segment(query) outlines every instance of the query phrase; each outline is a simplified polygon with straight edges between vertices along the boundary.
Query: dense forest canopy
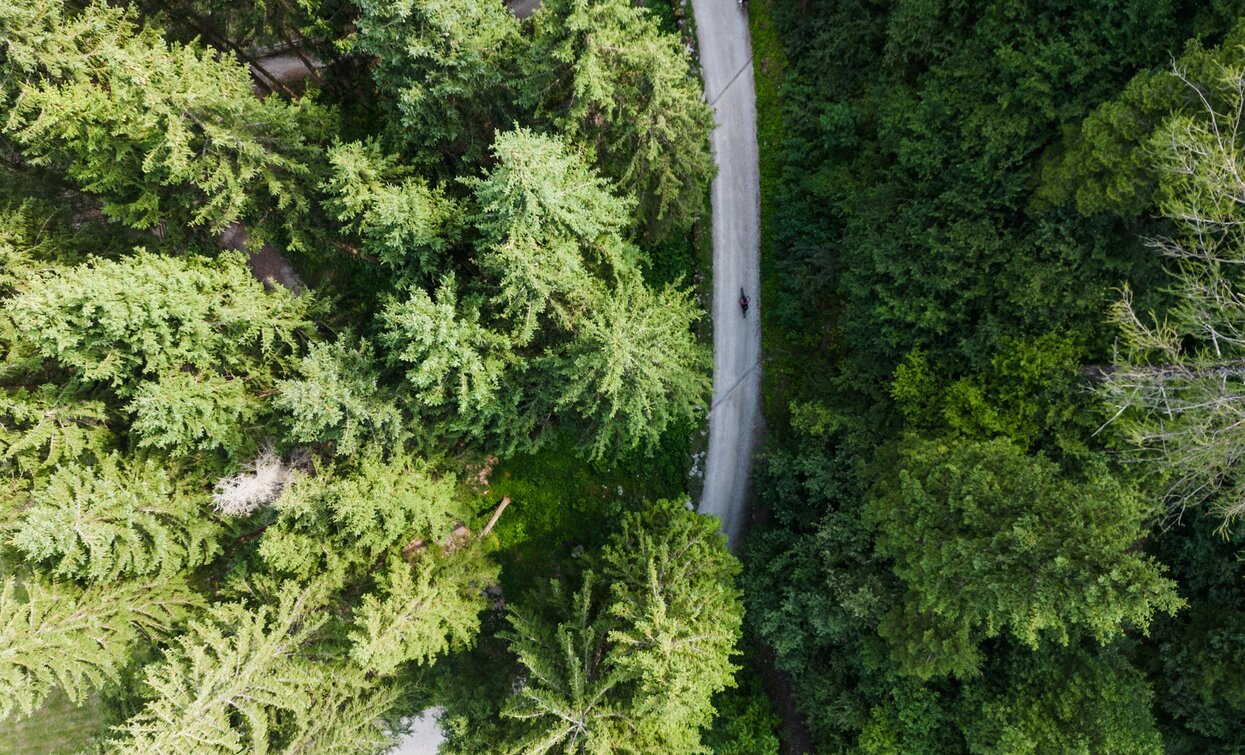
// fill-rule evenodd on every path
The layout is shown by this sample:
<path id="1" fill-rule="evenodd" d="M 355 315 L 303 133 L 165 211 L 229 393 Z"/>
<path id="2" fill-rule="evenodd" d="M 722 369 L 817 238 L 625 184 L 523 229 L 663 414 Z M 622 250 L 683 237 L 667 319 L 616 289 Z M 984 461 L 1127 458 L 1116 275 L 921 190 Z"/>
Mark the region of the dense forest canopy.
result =
<path id="1" fill-rule="evenodd" d="M 690 508 L 710 386 L 704 274 L 713 117 L 696 75 L 690 6 L 665 0 L 552 0 L 523 20 L 498 0 L 275 0 L 245 7 L 223 0 L 12 0 L 0 4 L 0 743 L 39 751 L 368 753 L 385 751 L 420 711 L 437 709 L 446 753 L 778 753 L 776 707 L 789 750 L 833 753 L 1231 753 L 1245 751 L 1245 567 L 1241 558 L 1245 263 L 1245 6 L 1235 0 L 993 0 L 753 0 L 746 8 L 754 43 L 762 175 L 766 444 L 754 470 L 754 520 L 736 561 L 716 525 Z"/>
<path id="2" fill-rule="evenodd" d="M 440 704 L 454 752 L 594 750 L 702 752 L 715 692 L 732 686 L 742 613 L 736 562 L 711 521 L 684 506 L 685 472 L 615 491 L 610 481 L 682 460 L 708 399 L 708 353 L 696 330 L 703 313 L 690 288 L 696 229 L 713 169 L 707 145 L 711 118 L 669 6 L 661 16 L 622 0 L 566 0 L 520 22 L 501 2 L 275 2 L 250 7 L 206 0 L 164 4 L 21 0 L 0 4 L 0 684 L 0 710 L 19 746 L 159 753 L 384 751 L 419 710 Z M 95 713 L 75 740 L 37 741 L 33 721 L 67 715 L 75 704 Z M 454 676 L 460 664 L 484 669 L 503 694 L 487 698 Z M 584 537 L 545 522 L 588 500 Z M 273 74 L 272 49 L 302 63 L 294 77 Z M 546 493 L 550 481 L 596 477 L 590 488 Z M 501 653 L 467 654 L 482 636 Z M 454 704 L 471 695 L 493 708 Z M 545 474 L 550 458 L 570 471 Z"/>
<path id="3" fill-rule="evenodd" d="M 760 129 L 772 154 L 764 187 L 768 451 L 756 480 L 762 520 L 745 545 L 746 630 L 773 648 L 818 753 L 1241 752 L 1242 652 L 1239 453 L 1242 154 L 1240 127 L 1245 6 L 1230 2 L 833 2 L 772 0 L 751 8 L 760 96 L 782 106 Z"/>

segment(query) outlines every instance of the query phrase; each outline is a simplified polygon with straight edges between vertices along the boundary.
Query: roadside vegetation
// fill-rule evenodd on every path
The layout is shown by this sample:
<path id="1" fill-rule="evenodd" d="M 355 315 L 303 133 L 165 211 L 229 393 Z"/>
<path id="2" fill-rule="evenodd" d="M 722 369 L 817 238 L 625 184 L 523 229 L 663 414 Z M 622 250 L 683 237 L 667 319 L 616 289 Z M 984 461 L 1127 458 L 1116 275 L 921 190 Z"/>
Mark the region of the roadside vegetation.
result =
<path id="1" fill-rule="evenodd" d="M 1237 669 L 1245 643 L 1240 546 L 1239 432 L 1240 162 L 1242 7 L 1235 3 L 1072 2 L 935 4 L 751 0 L 763 160 L 763 209 L 768 446 L 756 478 L 760 519 L 745 545 L 746 629 L 773 649 L 818 752 L 913 753 L 1120 752 L 1236 752 L 1245 690 Z M 761 105 L 778 91 L 781 107 Z"/>
<path id="2" fill-rule="evenodd" d="M 401 735 L 404 717 L 441 705 L 448 752 L 705 751 L 718 693 L 734 687 L 742 613 L 737 563 L 711 520 L 688 510 L 689 473 L 710 391 L 710 357 L 696 284 L 704 278 L 711 115 L 680 34 L 682 9 L 612 0 L 549 0 L 533 18 L 520 22 L 499 2 L 280 2 L 253 7 L 199 0 L 131 4 L 21 0 L 0 5 L 0 712 L 3 752 L 381 752 Z M 285 79 L 264 54 L 276 48 L 301 72 Z"/>

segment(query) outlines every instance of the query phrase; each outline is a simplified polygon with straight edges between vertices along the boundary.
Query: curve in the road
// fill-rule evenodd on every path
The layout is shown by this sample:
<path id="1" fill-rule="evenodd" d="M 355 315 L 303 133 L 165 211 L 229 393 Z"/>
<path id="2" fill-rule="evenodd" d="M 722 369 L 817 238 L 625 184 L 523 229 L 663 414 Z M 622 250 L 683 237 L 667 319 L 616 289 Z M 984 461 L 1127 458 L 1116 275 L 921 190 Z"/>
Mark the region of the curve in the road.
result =
<path id="1" fill-rule="evenodd" d="M 738 544 L 745 523 L 748 486 L 760 416 L 760 327 L 756 306 L 759 302 L 759 157 L 756 133 L 756 109 L 747 12 L 736 0 L 692 0 L 706 99 L 715 109 L 716 126 L 710 138 L 718 172 L 711 188 L 713 258 L 714 388 L 709 418 L 709 443 L 700 512 L 718 517 L 732 547 Z M 742 287 L 755 305 L 746 318 L 740 309 L 737 294 Z"/>

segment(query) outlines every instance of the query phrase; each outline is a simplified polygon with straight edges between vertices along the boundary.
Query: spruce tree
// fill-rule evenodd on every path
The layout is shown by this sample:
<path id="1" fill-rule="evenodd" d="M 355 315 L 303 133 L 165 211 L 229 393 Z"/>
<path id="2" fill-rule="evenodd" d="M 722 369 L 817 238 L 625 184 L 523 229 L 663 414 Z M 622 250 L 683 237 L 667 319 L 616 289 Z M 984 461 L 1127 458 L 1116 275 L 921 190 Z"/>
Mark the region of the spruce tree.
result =
<path id="1" fill-rule="evenodd" d="M 428 665 L 447 652 L 464 648 L 473 640 L 480 627 L 479 615 L 486 607 L 485 588 L 497 581 L 498 571 L 475 547 L 451 547 L 449 553 L 439 553 L 440 546 L 427 547 L 427 551 L 415 556 L 414 565 L 397 554 L 392 555 L 379 581 L 379 589 L 364 596 L 359 605 L 351 657 L 367 671 L 387 677 L 409 660 Z"/>
<path id="2" fill-rule="evenodd" d="M 36 484 L 10 542 L 32 563 L 45 563 L 51 574 L 93 582 L 108 582 L 123 578 L 159 576 L 163 579 L 210 562 L 220 551 L 220 528 L 209 515 L 207 494 L 167 473 L 156 461 L 131 460 L 112 453 L 95 466 L 64 464 L 43 484 Z"/>
<path id="3" fill-rule="evenodd" d="M 257 204 L 281 210 L 287 227 L 306 212 L 305 180 L 312 155 L 306 135 L 318 130 L 316 108 L 254 97 L 248 67 L 195 44 L 184 45 L 163 41 L 157 29 L 136 26 L 130 13 L 96 1 L 77 14 L 56 0 L 16 0 L 0 19 L 0 39 L 6 40 L 7 54 L 2 62 L 12 80 L 20 82 L 4 129 L 33 165 L 60 166 L 84 190 L 102 197 L 104 212 L 133 227 L 150 228 L 164 221 L 174 231 L 187 224 L 218 232 L 239 219 L 258 218 Z"/>
<path id="4" fill-rule="evenodd" d="M 16 712 L 29 716 L 54 689 L 61 689 L 72 702 L 81 703 L 88 693 L 117 682 L 123 669 L 130 665 L 132 646 L 141 638 L 167 634 L 187 611 L 201 602 L 181 580 L 100 585 L 85 591 L 65 584 L 49 583 L 37 578 L 5 578 L 0 584 L 0 721 Z"/>
<path id="5" fill-rule="evenodd" d="M 520 101 L 559 128 L 574 143 L 587 145 L 595 154 L 597 164 L 621 192 L 638 197 L 640 226 L 650 239 L 659 239 L 673 228 L 683 229 L 703 211 L 705 194 L 714 170 L 707 137 L 713 126 L 712 111 L 703 100 L 700 84 L 692 75 L 690 62 L 678 39 L 661 31 L 648 10 L 627 0 L 550 0 L 536 17 L 532 42 L 523 50 Z"/>

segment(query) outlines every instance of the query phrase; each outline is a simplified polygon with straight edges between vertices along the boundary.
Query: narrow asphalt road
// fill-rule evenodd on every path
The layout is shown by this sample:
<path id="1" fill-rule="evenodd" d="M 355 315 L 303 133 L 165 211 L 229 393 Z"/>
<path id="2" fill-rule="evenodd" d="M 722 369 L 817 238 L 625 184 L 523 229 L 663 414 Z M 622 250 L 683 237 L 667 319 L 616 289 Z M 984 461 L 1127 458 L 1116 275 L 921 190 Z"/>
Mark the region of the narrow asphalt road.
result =
<path id="1" fill-rule="evenodd" d="M 707 101 L 715 108 L 717 125 L 710 138 L 719 172 L 711 188 L 713 261 L 714 386 L 709 418 L 709 438 L 705 482 L 698 511 L 719 517 L 732 549 L 737 545 L 746 519 L 746 500 L 757 432 L 761 420 L 759 409 L 760 372 L 759 283 L 759 159 L 756 132 L 756 109 L 747 14 L 735 0 L 692 0 Z M 738 301 L 741 287 L 753 302 L 745 318 Z"/>

